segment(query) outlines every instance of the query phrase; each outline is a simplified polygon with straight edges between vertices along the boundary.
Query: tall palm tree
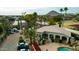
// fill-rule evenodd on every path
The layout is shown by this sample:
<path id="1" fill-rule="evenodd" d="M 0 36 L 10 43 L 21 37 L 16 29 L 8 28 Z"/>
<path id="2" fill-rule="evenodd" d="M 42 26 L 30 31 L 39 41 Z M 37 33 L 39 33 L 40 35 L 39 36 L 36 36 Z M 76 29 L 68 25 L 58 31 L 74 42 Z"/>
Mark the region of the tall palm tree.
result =
<path id="1" fill-rule="evenodd" d="M 30 45 L 34 39 L 35 41 L 36 31 L 36 25 L 37 17 L 37 13 L 32 13 L 34 14 L 28 14 L 23 16 L 24 20 L 27 22 L 27 26 L 24 31 L 24 35 L 25 37 L 30 39 Z"/>
<path id="2" fill-rule="evenodd" d="M 60 10 L 60 11 L 62 15 L 63 10 L 62 7 Z"/>
<path id="3" fill-rule="evenodd" d="M 63 16 L 62 12 L 65 11 L 61 8 L 60 10 L 62 18 L 63 18 Z M 59 22 L 60 25 L 61 22 L 63 27 L 63 24 L 64 18 L 63 21 Z"/>
<path id="4" fill-rule="evenodd" d="M 69 8 L 65 7 L 62 9 L 61 7 L 60 11 L 62 15 L 62 12 L 66 12 L 65 13 L 62 18 L 63 18 L 62 26 L 63 24 L 64 26 L 64 17 L 67 13 L 68 9 Z"/>
<path id="5" fill-rule="evenodd" d="M 65 14 L 66 14 L 68 10 L 68 8 L 66 7 L 64 8 Z"/>
<path id="6" fill-rule="evenodd" d="M 36 24 L 37 18 L 37 13 L 35 11 L 33 14 L 33 20 L 34 28 L 36 28 Z"/>
<path id="7" fill-rule="evenodd" d="M 65 20 L 67 18 L 65 17 L 67 14 L 68 8 L 66 7 L 64 7 L 65 14 L 64 15 Z"/>

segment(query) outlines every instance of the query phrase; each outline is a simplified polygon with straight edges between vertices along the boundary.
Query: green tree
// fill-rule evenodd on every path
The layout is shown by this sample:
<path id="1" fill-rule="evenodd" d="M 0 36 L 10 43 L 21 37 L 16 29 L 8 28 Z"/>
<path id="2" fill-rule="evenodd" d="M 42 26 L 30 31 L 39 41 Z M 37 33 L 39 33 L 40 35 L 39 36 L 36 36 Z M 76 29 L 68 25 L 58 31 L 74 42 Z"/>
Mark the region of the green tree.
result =
<path id="1" fill-rule="evenodd" d="M 0 20 L 0 22 L 3 26 L 5 30 L 9 29 L 10 27 L 10 23 L 8 19 L 5 18 L 7 17 L 1 17 Z"/>
<path id="2" fill-rule="evenodd" d="M 57 16 L 53 18 L 55 22 L 57 22 L 59 25 L 60 28 L 62 25 L 62 23 L 63 19 L 61 15 L 60 15 L 58 16 Z"/>
<path id="3" fill-rule="evenodd" d="M 23 18 L 27 23 L 28 24 L 24 31 L 24 35 L 25 37 L 30 39 L 30 42 L 31 44 L 34 39 L 35 41 L 36 31 L 36 25 L 37 17 L 37 13 L 35 12 L 36 13 L 24 15 Z"/>
<path id="4" fill-rule="evenodd" d="M 79 21 L 79 14 L 76 14 L 75 19 L 77 21 Z"/>
<path id="5" fill-rule="evenodd" d="M 47 21 L 47 17 L 46 16 L 42 16 L 42 18 L 45 26 L 45 22 Z"/>
<path id="6" fill-rule="evenodd" d="M 8 30 L 11 29 L 11 24 L 8 19 L 7 17 L 3 16 L 4 17 L 0 17 L 0 22 L 2 25 L 4 30 L 5 36 L 8 35 Z"/>
<path id="7" fill-rule="evenodd" d="M 57 23 L 53 20 L 55 19 L 49 19 L 48 21 L 49 25 L 55 25 Z"/>
<path id="8" fill-rule="evenodd" d="M 2 34 L 4 30 L 2 24 L 0 24 L 0 36 Z"/>
<path id="9" fill-rule="evenodd" d="M 42 25 L 43 20 L 42 16 L 38 16 L 39 20 L 39 22 L 41 23 L 41 27 Z"/>

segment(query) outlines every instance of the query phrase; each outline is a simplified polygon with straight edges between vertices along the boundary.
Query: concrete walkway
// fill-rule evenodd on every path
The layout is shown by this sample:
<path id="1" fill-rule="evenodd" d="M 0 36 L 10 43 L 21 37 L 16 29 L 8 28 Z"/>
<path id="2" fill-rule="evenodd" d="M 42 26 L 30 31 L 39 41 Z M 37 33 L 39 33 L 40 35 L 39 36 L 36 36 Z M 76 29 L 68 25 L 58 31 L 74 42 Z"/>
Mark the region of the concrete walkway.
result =
<path id="1" fill-rule="evenodd" d="M 16 34 L 12 34 L 9 36 L 7 38 L 2 44 L 0 47 L 0 51 L 17 51 L 17 42 L 18 44 L 20 34 L 18 33 L 14 33 Z"/>

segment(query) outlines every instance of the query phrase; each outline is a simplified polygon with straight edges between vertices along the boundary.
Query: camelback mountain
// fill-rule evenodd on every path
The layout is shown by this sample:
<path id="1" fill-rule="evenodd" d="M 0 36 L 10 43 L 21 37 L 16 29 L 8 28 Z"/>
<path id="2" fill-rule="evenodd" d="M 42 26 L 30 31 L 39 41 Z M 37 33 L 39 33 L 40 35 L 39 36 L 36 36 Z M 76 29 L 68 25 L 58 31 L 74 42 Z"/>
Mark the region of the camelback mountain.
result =
<path id="1" fill-rule="evenodd" d="M 57 16 L 61 14 L 57 12 L 53 10 L 54 11 L 51 11 L 45 15 L 49 16 Z"/>

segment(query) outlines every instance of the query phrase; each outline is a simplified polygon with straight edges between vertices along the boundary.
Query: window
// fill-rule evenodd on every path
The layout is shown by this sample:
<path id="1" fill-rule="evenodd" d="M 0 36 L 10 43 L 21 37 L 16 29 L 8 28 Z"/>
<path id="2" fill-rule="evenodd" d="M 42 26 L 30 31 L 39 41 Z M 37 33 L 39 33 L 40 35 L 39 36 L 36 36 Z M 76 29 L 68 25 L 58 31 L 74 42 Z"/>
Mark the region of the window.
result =
<path id="1" fill-rule="evenodd" d="M 68 39 L 64 36 L 63 35 L 62 40 L 66 40 Z"/>
<path id="2" fill-rule="evenodd" d="M 54 38 L 53 34 L 51 34 L 49 35 L 50 39 Z"/>
<path id="3" fill-rule="evenodd" d="M 60 36 L 58 35 L 56 35 L 56 38 L 60 38 Z"/>
<path id="4" fill-rule="evenodd" d="M 46 39 L 48 38 L 48 33 L 47 32 L 43 32 L 42 36 L 45 40 Z"/>

